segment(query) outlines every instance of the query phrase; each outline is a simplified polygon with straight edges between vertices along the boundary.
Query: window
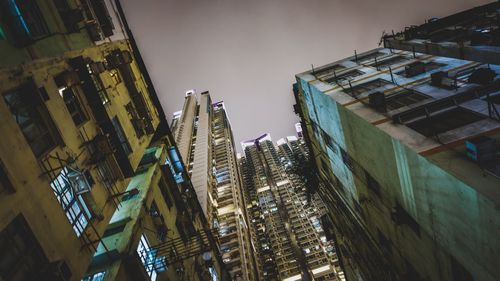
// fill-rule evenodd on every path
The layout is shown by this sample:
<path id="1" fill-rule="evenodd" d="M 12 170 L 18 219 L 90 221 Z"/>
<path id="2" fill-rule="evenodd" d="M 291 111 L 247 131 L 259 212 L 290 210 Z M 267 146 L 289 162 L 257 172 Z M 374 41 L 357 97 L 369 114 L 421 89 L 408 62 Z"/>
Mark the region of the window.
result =
<path id="1" fill-rule="evenodd" d="M 78 237 L 83 233 L 87 226 L 91 217 L 91 214 L 86 203 L 81 195 L 77 194 L 78 187 L 75 187 L 73 182 L 70 179 L 70 175 L 71 171 L 67 168 L 63 168 L 59 174 L 50 184 L 56 197 L 64 211 L 68 220 Z"/>
<path id="2" fill-rule="evenodd" d="M 430 118 L 424 118 L 407 124 L 407 126 L 427 137 L 433 136 L 479 121 L 486 118 L 486 117 L 468 110 L 461 107 L 456 107 L 447 111 L 428 117 Z"/>
<path id="3" fill-rule="evenodd" d="M 14 39 L 16 44 L 22 46 L 29 44 L 34 39 L 36 39 L 46 35 L 49 33 L 47 25 L 37 4 L 37 0 L 0 0 L 0 10 L 2 10 L 5 22 L 7 24 L 9 32 Z"/>
<path id="4" fill-rule="evenodd" d="M 126 109 L 130 118 L 130 120 L 133 126 L 137 136 L 139 138 L 145 135 L 145 129 L 146 125 L 143 119 L 140 118 L 134 105 L 131 101 L 126 106 L 125 104 L 125 109 Z"/>
<path id="5" fill-rule="evenodd" d="M 420 236 L 420 227 L 417 221 L 398 203 L 396 203 L 396 206 L 392 209 L 391 214 L 391 218 L 397 226 L 398 225 L 405 225 L 407 226 L 414 231 L 416 235 Z"/>
<path id="6" fill-rule="evenodd" d="M 325 82 L 330 83 L 336 83 L 339 81 L 341 82 L 347 80 L 351 80 L 355 77 L 363 75 L 364 73 L 358 70 L 351 70 L 346 72 L 345 72 L 329 78 L 325 79 Z"/>
<path id="7" fill-rule="evenodd" d="M 378 51 L 369 54 L 358 56 L 357 57 L 357 62 L 358 64 L 362 64 L 375 59 L 376 57 L 380 57 L 385 55 L 387 54 Z"/>
<path id="8" fill-rule="evenodd" d="M 108 70 L 110 71 L 108 72 L 114 82 L 115 85 L 118 85 L 122 81 L 119 73 L 118 70 L 114 69 L 110 69 L 112 70 Z"/>
<path id="9" fill-rule="evenodd" d="M 14 118 L 36 157 L 40 157 L 42 156 L 56 146 L 57 141 L 60 141 L 60 137 L 56 131 L 53 121 L 39 94 L 38 90 L 32 81 L 25 85 L 17 89 L 8 92 L 4 94 L 4 98 Z"/>
<path id="10" fill-rule="evenodd" d="M 335 153 L 337 153 L 337 150 L 336 145 L 332 138 L 323 130 L 321 130 L 321 133 L 324 141 L 327 146 Z"/>
<path id="11" fill-rule="evenodd" d="M 0 249 L 2 249 L 2 253 L 0 256 L 0 277 L 4 280 L 43 280 L 40 275 L 43 269 L 47 268 L 49 263 L 37 240 L 26 221 L 22 215 L 19 215 L 7 225 L 5 229 L 0 232 Z"/>
<path id="12" fill-rule="evenodd" d="M 59 92 L 65 103 L 74 123 L 77 127 L 81 125 L 88 120 L 87 114 L 83 109 L 81 102 L 77 93 L 75 92 L 76 88 L 68 87 L 59 88 Z"/>
<path id="13" fill-rule="evenodd" d="M 5 191 L 11 192 L 15 191 L 14 187 L 9 177 L 2 161 L 0 159 L 0 194 Z"/>
<path id="14" fill-rule="evenodd" d="M 353 94 L 354 96 L 358 96 L 362 94 L 376 89 L 387 85 L 392 85 L 392 82 L 379 78 L 374 80 L 353 86 L 345 89 L 344 92 L 348 93 L 349 94 Z"/>
<path id="15" fill-rule="evenodd" d="M 158 273 L 163 272 L 167 270 L 166 259 L 164 256 L 158 256 L 157 254 L 158 250 L 151 247 L 147 239 L 143 234 L 141 237 L 137 248 L 137 252 L 151 281 L 156 281 Z"/>
<path id="16" fill-rule="evenodd" d="M 79 32 L 78 22 L 82 21 L 83 20 L 83 16 L 80 10 L 78 9 L 71 9 L 68 3 L 68 0 L 53 0 L 55 6 L 68 32 Z"/>
<path id="17" fill-rule="evenodd" d="M 391 57 L 382 61 L 377 60 L 377 62 L 373 64 L 374 67 L 379 68 L 386 68 L 393 65 L 399 64 L 401 63 L 410 60 L 406 57 L 402 56 L 394 56 L 392 57 Z"/>
<path id="18" fill-rule="evenodd" d="M 169 209 L 170 208 L 173 206 L 172 198 L 172 196 L 170 193 L 169 187 L 163 178 L 162 177 L 158 183 L 159 188 L 166 203 Z"/>
<path id="19" fill-rule="evenodd" d="M 333 65 L 333 66 L 323 69 L 316 71 L 316 69 L 313 73 L 317 79 L 319 79 L 324 80 L 335 76 L 335 72 L 336 73 L 341 70 L 345 69 L 345 67 L 341 65 Z"/>
<path id="20" fill-rule="evenodd" d="M 112 120 L 112 124 L 114 128 L 116 134 L 125 154 L 128 155 L 133 152 L 128 141 L 121 125 L 117 117 L 114 117 Z"/>
<path id="21" fill-rule="evenodd" d="M 386 103 L 388 112 L 389 111 L 398 109 L 402 107 L 411 105 L 427 99 L 430 99 L 431 97 L 414 90 L 404 89 L 396 93 L 390 95 L 386 97 Z"/>
<path id="22" fill-rule="evenodd" d="M 397 73 L 395 74 L 400 75 L 410 78 L 442 67 L 446 65 L 445 64 L 430 62 L 422 63 L 424 62 L 416 62 L 409 65 L 405 66 L 405 70 Z"/>
<path id="23" fill-rule="evenodd" d="M 153 201 L 150 208 L 149 212 L 151 217 L 160 217 L 161 215 L 159 211 L 155 201 L 153 199 Z"/>
<path id="24" fill-rule="evenodd" d="M 102 81 L 99 75 L 99 73 L 97 73 L 92 70 L 92 66 L 91 64 L 87 64 L 87 70 L 89 73 L 93 83 L 103 104 L 104 105 L 110 102 L 110 100 L 108 94 Z"/>
<path id="25" fill-rule="evenodd" d="M 365 172 L 366 180 L 366 184 L 367 188 L 371 190 L 377 195 L 380 197 L 380 185 L 377 180 L 370 175 L 366 170 Z"/>
<path id="26" fill-rule="evenodd" d="M 354 171 L 354 165 L 353 160 L 350 156 L 344 149 L 340 148 L 342 158 L 344 163 L 349 170 Z"/>
<path id="27" fill-rule="evenodd" d="M 105 273 L 107 272 L 99 272 L 92 275 L 84 277 L 82 281 L 103 281 L 105 276 Z"/>

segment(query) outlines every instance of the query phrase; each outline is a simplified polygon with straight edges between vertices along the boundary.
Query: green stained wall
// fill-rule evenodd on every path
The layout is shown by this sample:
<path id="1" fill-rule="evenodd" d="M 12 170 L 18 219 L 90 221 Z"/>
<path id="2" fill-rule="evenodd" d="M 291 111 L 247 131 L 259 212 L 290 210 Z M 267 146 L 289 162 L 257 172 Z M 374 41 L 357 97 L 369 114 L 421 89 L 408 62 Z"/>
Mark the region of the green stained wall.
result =
<path id="1" fill-rule="evenodd" d="M 498 206 L 492 201 L 444 170 L 377 127 L 369 123 L 347 107 L 339 105 L 331 95 L 318 90 L 319 81 L 307 81 L 299 76 L 300 98 L 306 116 L 316 123 L 341 147 L 367 172 L 379 182 L 381 189 L 381 195 L 377 196 L 367 188 L 364 173 L 355 171 L 356 175 L 346 168 L 338 149 L 336 153 L 327 147 L 320 134 L 314 132 L 310 123 L 307 127 L 308 132 L 321 147 L 321 151 L 315 151 L 314 155 L 328 155 L 330 168 L 350 193 L 341 193 L 351 207 L 360 213 L 371 235 L 376 238 L 379 231 L 389 239 L 394 246 L 389 254 L 396 268 L 403 273 L 409 271 L 408 262 L 423 278 L 427 277 L 433 280 L 451 280 L 451 255 L 470 272 L 478 280 L 499 280 L 500 274 L 497 258 L 500 254 L 500 219 Z M 397 226 L 391 218 L 391 212 L 397 204 L 401 205 L 410 216 L 419 224 L 420 235 L 406 225 Z"/>

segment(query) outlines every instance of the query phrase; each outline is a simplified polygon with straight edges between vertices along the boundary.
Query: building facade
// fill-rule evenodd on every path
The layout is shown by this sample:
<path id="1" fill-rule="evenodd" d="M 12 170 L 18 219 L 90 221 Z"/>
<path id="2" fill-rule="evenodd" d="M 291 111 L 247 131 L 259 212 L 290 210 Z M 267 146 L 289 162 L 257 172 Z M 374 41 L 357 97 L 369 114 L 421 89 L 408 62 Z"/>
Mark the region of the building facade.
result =
<path id="1" fill-rule="evenodd" d="M 251 246 L 245 204 L 239 175 L 232 129 L 223 102 L 212 103 L 209 92 L 203 92 L 197 97 L 195 93 L 191 91 L 186 94 L 184 106 L 182 111 L 174 115 L 172 126 L 181 154 L 190 176 L 200 204 L 211 226 L 217 233 L 218 243 L 225 267 L 233 280 L 255 280 L 253 252 Z"/>
<path id="2" fill-rule="evenodd" d="M 500 251 L 500 245 L 497 237 L 500 229 L 499 210 L 500 162 L 498 158 L 498 147 L 500 120 L 498 99 L 500 66 L 488 63 L 491 56 L 481 52 L 495 52 L 496 59 L 500 56 L 496 46 L 498 26 L 483 23 L 489 19 L 494 23 L 498 16 L 499 3 L 495 2 L 454 16 L 434 20 L 421 27 L 415 27 L 397 35 L 385 37 L 385 47 L 359 54 L 298 75 L 294 90 L 297 102 L 295 110 L 301 117 L 304 137 L 315 159 L 315 166 L 324 184 L 318 191 L 330 210 L 329 220 L 336 231 L 340 257 L 348 280 L 499 280 L 500 272 L 496 261 Z M 413 39 L 413 31 L 420 35 L 457 34 L 452 28 L 462 26 L 464 30 L 487 28 L 491 28 L 484 32 L 490 38 L 480 47 L 473 40 L 478 33 L 462 32 L 473 37 L 460 39 L 463 44 L 446 44 L 440 41 L 432 46 L 456 46 L 447 53 L 446 48 L 432 49 L 429 38 Z M 457 59 L 456 50 L 463 51 L 465 55 Z"/>
<path id="3" fill-rule="evenodd" d="M 156 93 L 118 2 L 105 0 L 81 1 L 64 0 L 58 1 L 0 1 L 0 108 L 2 141 L 0 149 L 0 280 L 93 280 L 175 280 L 181 276 L 189 276 L 190 280 L 230 280 L 223 268 L 220 253 L 212 251 L 215 241 L 183 167 Z M 146 234 L 144 226 L 153 231 Z"/>
<path id="4" fill-rule="evenodd" d="M 168 134 L 152 145 L 146 150 L 138 168 L 121 197 L 120 207 L 116 210 L 111 219 L 91 263 L 84 281 L 111 280 L 145 280 L 193 280 L 206 281 L 231 280 L 223 267 L 223 263 L 212 232 L 197 200 L 196 195 L 181 161 L 172 135 Z"/>
<path id="5" fill-rule="evenodd" d="M 307 199 L 304 182 L 291 169 L 298 164 L 296 157 L 306 157 L 305 149 L 296 138 L 292 138 L 280 140 L 278 147 L 274 145 L 269 135 L 265 134 L 259 138 L 242 143 L 245 155 L 240 160 L 240 167 L 243 179 L 248 211 L 251 222 L 251 234 L 255 248 L 259 280 L 344 280 L 335 252 L 332 242 L 327 240 L 321 225 L 321 217 L 326 211 L 322 202 L 316 197 L 311 200 Z"/>

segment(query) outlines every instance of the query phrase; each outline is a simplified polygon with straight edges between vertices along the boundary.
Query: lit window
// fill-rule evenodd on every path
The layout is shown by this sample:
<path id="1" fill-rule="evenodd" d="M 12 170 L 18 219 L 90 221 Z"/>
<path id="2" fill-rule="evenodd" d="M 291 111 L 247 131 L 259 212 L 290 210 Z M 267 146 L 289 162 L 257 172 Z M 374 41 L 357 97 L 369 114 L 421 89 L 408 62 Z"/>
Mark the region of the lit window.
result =
<path id="1" fill-rule="evenodd" d="M 74 172 L 67 168 L 64 168 L 54 180 L 50 183 L 56 197 L 64 211 L 77 236 L 81 236 L 81 235 L 87 226 L 91 217 L 91 214 L 82 196 L 77 193 L 88 184 L 81 178 L 77 180 L 74 176 Z"/>
<path id="2" fill-rule="evenodd" d="M 82 281 L 103 281 L 105 276 L 105 272 L 99 272 L 94 274 L 90 276 L 88 276 L 83 278 Z"/>
<path id="3" fill-rule="evenodd" d="M 151 281 L 156 281 L 158 273 L 163 272 L 167 270 L 166 259 L 164 256 L 157 256 L 157 249 L 151 248 L 147 239 L 144 235 L 141 235 L 140 241 L 136 250 L 143 264 L 145 269 L 149 276 Z"/>
<path id="4" fill-rule="evenodd" d="M 15 43 L 19 45 L 25 45 L 29 43 L 34 39 L 47 35 L 49 32 L 47 25 L 37 4 L 37 1 L 33 0 L 0 0 L 0 7 L 3 13 L 5 11 L 4 15 L 8 30 L 11 35 L 16 41 Z"/>

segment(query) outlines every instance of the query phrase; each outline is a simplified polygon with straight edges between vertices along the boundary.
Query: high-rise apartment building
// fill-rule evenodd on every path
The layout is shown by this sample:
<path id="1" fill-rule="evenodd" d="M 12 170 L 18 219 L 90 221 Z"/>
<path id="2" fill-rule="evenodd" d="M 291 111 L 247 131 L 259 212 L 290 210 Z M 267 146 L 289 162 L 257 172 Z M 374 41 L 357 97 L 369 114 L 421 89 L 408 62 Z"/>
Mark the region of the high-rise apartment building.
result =
<path id="1" fill-rule="evenodd" d="M 300 157 L 308 157 L 304 146 L 295 138 L 283 139 L 279 141 L 279 145 L 275 147 L 269 135 L 265 134 L 259 138 L 242 143 L 244 155 L 240 160 L 240 164 L 251 225 L 251 234 L 256 253 L 259 280 L 344 280 L 342 275 L 332 242 L 327 240 L 321 224 L 321 215 L 326 212 L 323 204 L 317 197 L 308 201 L 305 190 L 305 185 L 298 175 L 291 171 L 297 164 Z"/>
<path id="2" fill-rule="evenodd" d="M 250 239 L 244 199 L 240 181 L 232 131 L 223 102 L 212 103 L 209 93 L 205 91 L 198 96 L 191 90 L 186 95 L 183 111 L 175 114 L 172 125 L 175 137 L 189 173 L 200 204 L 211 226 L 217 234 L 220 250 L 225 266 L 233 280 L 255 280 L 254 263 Z"/>
<path id="3" fill-rule="evenodd" d="M 499 148 L 500 108 L 500 66 L 495 64 L 500 56 L 498 45 L 500 2 L 490 4 L 444 18 L 431 20 L 425 25 L 410 28 L 400 33 L 384 37 L 385 47 L 363 53 L 296 75 L 297 83 L 294 88 L 297 104 L 295 109 L 302 119 L 303 133 L 323 183 L 318 192 L 329 207 L 330 220 L 334 226 L 341 259 L 348 280 L 464 280 L 491 281 L 500 279 L 500 272 L 497 261 L 500 250 L 498 235 L 500 227 L 499 204 L 500 170 Z"/>
<path id="4" fill-rule="evenodd" d="M 187 275 L 192 280 L 228 280 L 215 242 L 181 161 L 158 98 L 120 8 L 119 2 L 103 0 L 82 1 L 64 0 L 56 1 L 0 1 L 0 108 L 2 140 L 0 144 L 0 261 L 0 280 L 85 281 L 110 280 L 165 280 Z"/>

